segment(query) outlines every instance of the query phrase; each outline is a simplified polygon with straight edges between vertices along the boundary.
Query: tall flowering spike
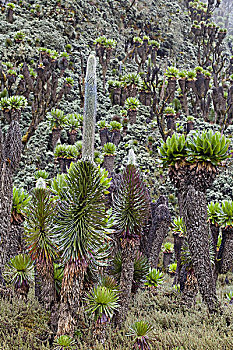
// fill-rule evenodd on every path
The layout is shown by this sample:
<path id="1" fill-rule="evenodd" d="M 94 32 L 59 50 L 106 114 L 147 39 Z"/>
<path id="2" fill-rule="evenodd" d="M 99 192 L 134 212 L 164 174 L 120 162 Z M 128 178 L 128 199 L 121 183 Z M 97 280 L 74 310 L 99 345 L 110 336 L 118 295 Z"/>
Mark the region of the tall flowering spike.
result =
<path id="1" fill-rule="evenodd" d="M 94 142 L 95 130 L 96 116 L 97 96 L 96 73 L 96 59 L 94 54 L 90 54 L 87 64 L 87 68 L 85 82 L 85 93 L 84 110 L 83 131 L 82 160 L 86 160 L 93 161 L 94 157 Z"/>
<path id="2" fill-rule="evenodd" d="M 128 160 L 127 164 L 129 165 L 133 165 L 136 166 L 136 157 L 133 149 L 130 149 L 129 152 L 128 156 Z"/>

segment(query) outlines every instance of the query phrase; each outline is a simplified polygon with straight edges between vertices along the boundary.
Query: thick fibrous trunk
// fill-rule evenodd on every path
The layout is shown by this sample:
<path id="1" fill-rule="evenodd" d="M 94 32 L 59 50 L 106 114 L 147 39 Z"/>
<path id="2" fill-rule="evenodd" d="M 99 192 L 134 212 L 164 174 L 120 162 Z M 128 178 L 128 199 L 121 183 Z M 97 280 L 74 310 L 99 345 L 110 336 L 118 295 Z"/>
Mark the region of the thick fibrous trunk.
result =
<path id="1" fill-rule="evenodd" d="M 225 228 L 222 232 L 222 244 L 220 248 L 218 259 L 220 260 L 218 269 L 219 273 L 223 273 L 224 274 L 233 269 L 233 228 L 231 227 L 227 227 L 229 228 Z"/>
<path id="2" fill-rule="evenodd" d="M 188 272 L 187 270 L 186 279 L 182 292 L 182 301 L 187 307 L 191 307 L 194 306 L 195 302 L 195 299 L 198 292 L 198 286 L 197 279 L 195 275 L 193 270 L 189 270 Z"/>
<path id="3" fill-rule="evenodd" d="M 180 194 L 180 199 L 183 206 L 183 211 L 184 219 L 187 231 L 187 237 L 195 275 L 197 277 L 199 289 L 203 299 L 211 313 L 217 309 L 217 301 L 216 292 L 210 258 L 210 251 L 209 232 L 207 218 L 207 212 L 206 189 L 213 183 L 215 169 L 200 168 L 185 166 L 179 169 L 173 168 L 170 169 L 170 176 L 178 189 Z"/>
<path id="4" fill-rule="evenodd" d="M 9 260 L 9 247 L 11 247 L 10 227 L 11 213 L 13 193 L 13 174 L 19 163 L 21 158 L 22 147 L 20 126 L 18 121 L 14 120 L 10 123 L 8 130 L 5 140 L 3 140 L 3 135 L 0 129 L 0 195 L 0 226 L 1 234 L 0 257 L 0 275 L 2 270 L 3 271 L 5 263 Z M 20 113 L 16 113 L 13 109 L 11 112 L 11 117 L 18 118 Z"/>
<path id="5" fill-rule="evenodd" d="M 23 253 L 24 249 L 22 237 L 23 237 L 24 228 L 23 227 L 23 223 L 14 220 L 11 224 L 10 229 L 9 235 L 10 239 L 8 243 L 7 252 L 8 250 L 8 257 L 9 259 L 21 253 Z"/>
<path id="6" fill-rule="evenodd" d="M 174 248 L 175 258 L 177 262 L 177 265 L 176 272 L 173 284 L 175 285 L 176 284 L 180 283 L 180 278 L 181 260 L 181 249 L 183 244 L 184 238 L 185 237 L 178 235 L 180 234 L 174 234 Z"/>
<path id="7" fill-rule="evenodd" d="M 58 328 L 57 332 L 57 336 L 64 335 L 68 335 L 73 336 L 75 328 L 77 322 L 78 312 L 80 306 L 80 302 L 82 293 L 84 276 L 84 270 L 82 266 L 78 266 L 74 263 L 70 264 L 68 263 L 65 267 L 64 271 L 64 275 L 62 283 L 61 296 L 61 300 L 59 314 Z"/>
<path id="8" fill-rule="evenodd" d="M 131 292 L 132 288 L 134 271 L 134 263 L 137 251 L 138 251 L 139 242 L 132 240 L 123 242 L 122 253 L 122 267 L 120 281 L 120 303 L 119 301 L 120 307 L 116 316 L 116 325 L 121 327 L 126 318 L 129 305 L 131 296 Z"/>
<path id="9" fill-rule="evenodd" d="M 36 261 L 35 272 L 35 295 L 40 303 L 48 310 L 51 310 L 56 298 L 55 293 L 54 273 L 53 264 L 48 264 L 44 267 L 40 265 L 38 261 Z"/>
<path id="10" fill-rule="evenodd" d="M 169 228 L 171 221 L 171 217 L 169 209 L 167 205 L 167 200 L 165 196 L 161 196 L 155 204 L 152 209 L 152 224 L 150 229 L 148 238 L 147 243 L 147 247 L 149 262 L 152 268 L 157 268 L 158 263 L 159 259 L 159 254 L 164 240 L 168 233 Z"/>

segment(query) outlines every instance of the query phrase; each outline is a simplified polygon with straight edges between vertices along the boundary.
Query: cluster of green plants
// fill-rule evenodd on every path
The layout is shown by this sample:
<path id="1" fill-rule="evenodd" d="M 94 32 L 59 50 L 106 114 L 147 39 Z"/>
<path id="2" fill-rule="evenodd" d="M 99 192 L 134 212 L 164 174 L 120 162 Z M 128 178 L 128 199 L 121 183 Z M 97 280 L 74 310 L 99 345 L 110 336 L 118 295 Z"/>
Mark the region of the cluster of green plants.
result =
<path id="1" fill-rule="evenodd" d="M 168 137 L 166 141 L 162 145 L 159 150 L 160 157 L 162 162 L 164 166 L 168 166 L 175 165 L 175 163 L 184 161 L 187 163 L 207 162 L 214 166 L 220 164 L 229 157 L 227 152 L 231 141 L 219 132 L 214 132 L 211 130 L 201 132 L 196 132 L 189 134 L 186 138 L 184 134 L 180 135 L 176 133 L 173 134 L 172 137 Z"/>
<path id="2" fill-rule="evenodd" d="M 106 38 L 105 36 L 101 36 L 96 39 L 95 38 L 94 44 L 96 45 L 98 44 L 106 48 L 111 49 L 115 48 L 117 43 L 115 40 Z"/>
<path id="3" fill-rule="evenodd" d="M 57 144 L 57 145 L 54 151 L 54 157 L 57 158 L 75 159 L 80 155 L 80 151 L 77 149 L 76 145 L 75 145 Z"/>
<path id="4" fill-rule="evenodd" d="M 221 203 L 217 202 L 211 202 L 208 206 L 208 218 L 211 223 L 215 225 L 218 225 L 225 228 L 226 227 L 230 226 L 230 228 L 233 224 L 233 201 L 231 200 L 223 200 Z"/>
<path id="5" fill-rule="evenodd" d="M 83 121 L 83 116 L 79 114 L 75 113 L 71 113 L 66 115 L 65 114 L 62 110 L 53 108 L 49 114 L 48 112 L 47 120 L 49 121 L 51 128 L 52 129 L 67 127 L 71 130 L 75 130 L 79 129 L 82 125 Z"/>
<path id="6" fill-rule="evenodd" d="M 0 99 L 0 106 L 1 110 L 19 110 L 27 106 L 27 99 L 23 96 L 12 96 L 10 97 L 4 97 Z"/>

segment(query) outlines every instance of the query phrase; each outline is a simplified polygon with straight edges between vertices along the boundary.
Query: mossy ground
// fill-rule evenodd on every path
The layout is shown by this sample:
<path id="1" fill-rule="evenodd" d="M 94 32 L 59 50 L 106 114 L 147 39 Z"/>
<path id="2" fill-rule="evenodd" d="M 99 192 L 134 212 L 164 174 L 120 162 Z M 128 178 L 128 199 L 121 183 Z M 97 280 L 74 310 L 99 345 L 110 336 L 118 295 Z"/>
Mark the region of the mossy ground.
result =
<path id="1" fill-rule="evenodd" d="M 106 340 L 104 344 L 99 343 L 93 339 L 93 330 L 95 326 L 92 320 L 87 316 L 84 324 L 76 331 L 77 349 L 88 350 L 92 349 L 99 350 L 114 350 L 118 349 L 125 350 L 132 350 L 132 338 L 127 336 L 130 325 L 136 321 L 143 320 L 148 322 L 153 325 L 154 329 L 150 337 L 151 349 L 156 350 L 205 350 L 232 350 L 233 346 L 233 305 L 229 305 L 225 295 L 231 290 L 233 290 L 233 276 L 231 273 L 227 276 L 231 284 L 225 285 L 225 276 L 220 276 L 218 284 L 218 296 L 222 303 L 222 312 L 216 315 L 209 315 L 199 296 L 197 298 L 196 304 L 194 308 L 188 309 L 181 304 L 180 294 L 175 291 L 172 287 L 172 278 L 166 275 L 164 284 L 154 293 L 147 289 L 143 288 L 138 291 L 131 305 L 125 325 L 122 331 L 117 330 L 115 326 L 107 327 L 106 334 Z M 53 335 L 49 328 L 49 316 L 40 306 L 33 296 L 31 291 L 29 299 L 26 303 L 15 299 L 10 300 L 0 299 L 0 349 L 9 350 L 27 350 L 50 349 L 50 345 L 53 339 Z"/>

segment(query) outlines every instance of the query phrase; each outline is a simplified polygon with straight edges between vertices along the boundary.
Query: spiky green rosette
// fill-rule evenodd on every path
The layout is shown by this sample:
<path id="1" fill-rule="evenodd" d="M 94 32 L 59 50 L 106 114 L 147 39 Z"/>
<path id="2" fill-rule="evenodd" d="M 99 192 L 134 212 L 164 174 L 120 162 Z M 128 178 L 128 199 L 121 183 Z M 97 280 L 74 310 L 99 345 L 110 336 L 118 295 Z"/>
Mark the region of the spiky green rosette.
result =
<path id="1" fill-rule="evenodd" d="M 113 211 L 115 215 L 116 223 L 117 230 L 119 235 L 123 238 L 131 238 L 140 236 L 143 227 L 146 223 L 149 217 L 150 213 L 150 208 L 149 195 L 140 173 L 136 166 L 132 164 L 128 164 L 122 173 L 117 193 L 114 198 Z"/>
<path id="2" fill-rule="evenodd" d="M 62 259 L 64 263 L 71 262 L 84 261 L 96 259 L 101 250 L 104 251 L 107 239 L 105 232 L 106 221 L 107 215 L 105 211 L 104 198 L 104 194 L 109 186 L 110 181 L 107 177 L 107 172 L 97 167 L 91 162 L 82 160 L 71 166 L 65 180 L 66 184 L 60 205 L 59 205 L 55 219 L 55 234 L 56 242 L 59 246 L 62 253 Z"/>

